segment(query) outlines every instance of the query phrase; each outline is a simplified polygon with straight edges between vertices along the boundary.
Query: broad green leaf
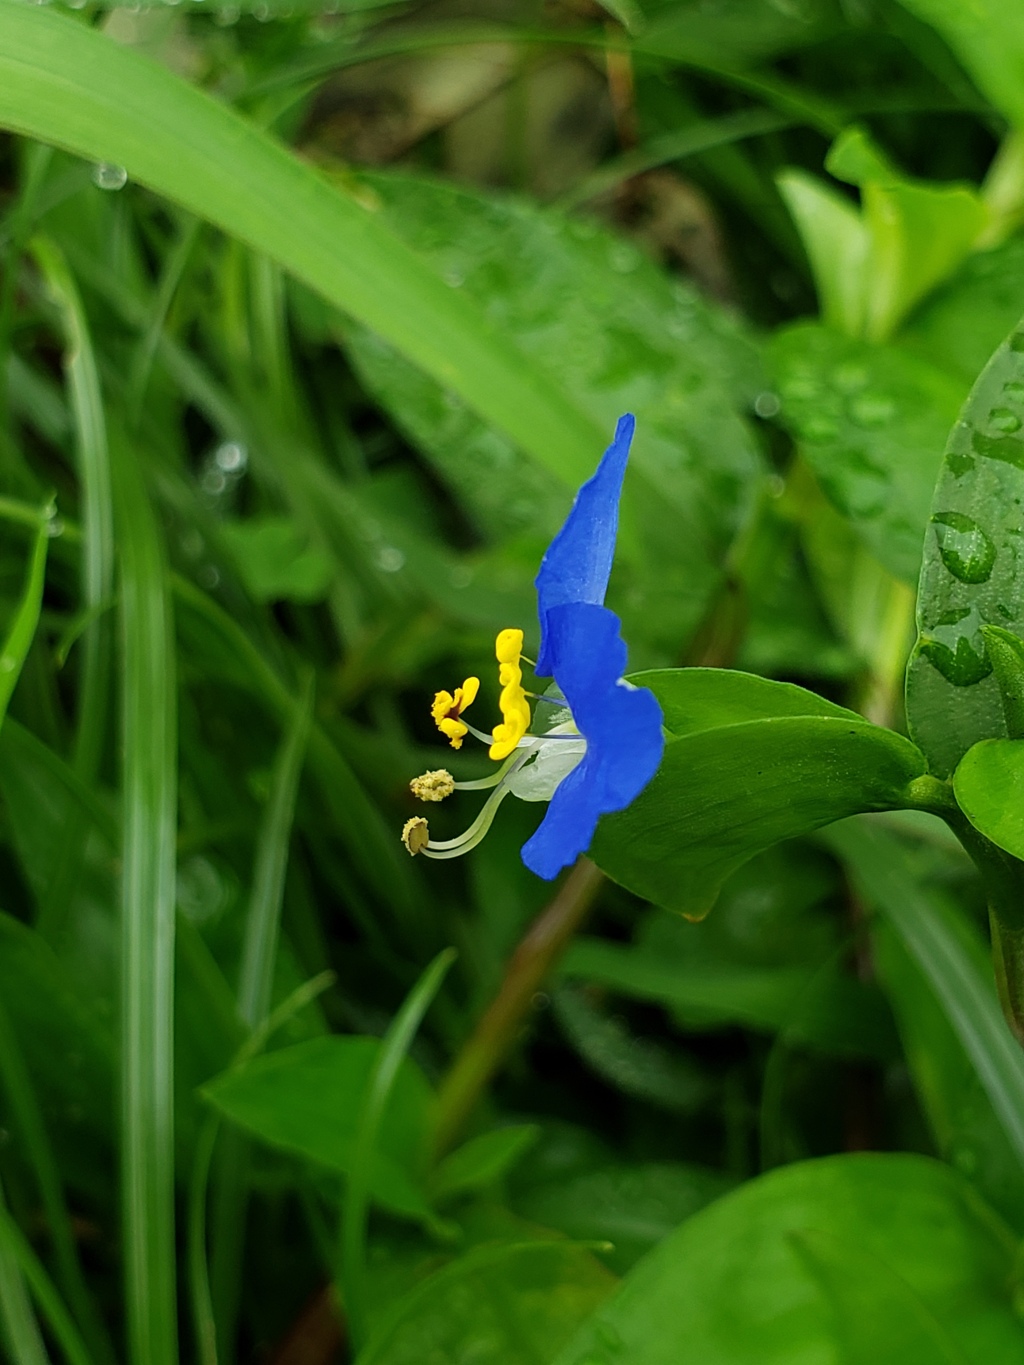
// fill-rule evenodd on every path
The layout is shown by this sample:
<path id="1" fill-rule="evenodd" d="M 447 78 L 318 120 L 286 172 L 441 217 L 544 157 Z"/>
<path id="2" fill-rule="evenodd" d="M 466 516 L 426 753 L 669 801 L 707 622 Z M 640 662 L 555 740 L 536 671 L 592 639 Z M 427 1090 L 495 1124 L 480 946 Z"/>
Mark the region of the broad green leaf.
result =
<path id="1" fill-rule="evenodd" d="M 1024 237 L 1016 237 L 997 247 L 971 254 L 955 275 L 918 308 L 898 334 L 899 345 L 941 369 L 956 375 L 962 382 L 965 395 L 994 352 L 1019 320 L 1024 304 Z"/>
<path id="2" fill-rule="evenodd" d="M 806 322 L 778 331 L 771 345 L 770 361 L 781 402 L 781 418 L 796 437 L 801 451 L 830 500 L 849 519 L 874 555 L 896 576 L 913 583 L 919 575 L 922 537 L 947 434 L 964 396 L 961 383 L 893 346 L 873 345 Z"/>
<path id="3" fill-rule="evenodd" d="M 979 87 L 1017 127 L 1024 127 L 1024 9 L 1014 0 L 917 0 L 901 0 L 905 7 L 938 30 L 961 60 Z"/>
<path id="4" fill-rule="evenodd" d="M 863 329 L 867 263 L 870 239 L 859 212 L 849 199 L 809 173 L 795 169 L 782 172 L 777 178 L 778 188 L 797 225 L 812 268 L 823 322 L 848 336 L 859 336 Z"/>
<path id="5" fill-rule="evenodd" d="M 1016 1241 L 963 1180 L 944 1165 L 913 1155 L 865 1155 L 832 1157 L 785 1167 L 748 1183 L 691 1218 L 634 1268 L 617 1292 L 576 1335 L 554 1365 L 584 1365 L 608 1359 L 608 1342 L 629 1365 L 671 1365 L 691 1360 L 707 1365 L 827 1365 L 843 1359 L 843 1334 L 819 1281 L 793 1243 L 808 1232 L 825 1231 L 844 1258 L 871 1258 L 901 1282 L 968 1360 L 1011 1362 L 1024 1350 L 1024 1330 L 1013 1309 L 1009 1277 Z M 904 1298 L 897 1294 L 874 1302 L 879 1352 L 872 1365 L 902 1365 Z"/>
<path id="6" fill-rule="evenodd" d="M 987 656 L 980 628 L 989 623 L 1024 633 L 1024 572 L 1021 554 L 1021 510 L 1024 488 L 1024 331 L 1015 331 L 997 351 L 975 385 L 949 437 L 932 504 L 931 521 L 926 535 L 918 603 L 918 640 L 907 674 L 907 713 L 910 730 L 937 776 L 948 776 L 968 749 L 981 739 L 1005 737 L 1006 731 L 998 687 Z"/>
<path id="7" fill-rule="evenodd" d="M 114 1162 L 113 1112 L 114 1108 L 113 1045 L 108 1031 L 109 1021 L 102 1019 L 89 995 L 88 975 L 82 963 L 73 973 L 32 929 L 6 915 L 0 915 L 0 984 L 5 1006 L 30 1076 L 64 1182 L 101 1208 L 109 1194 Z"/>
<path id="8" fill-rule="evenodd" d="M 1024 1226 L 1024 1172 L 970 1058 L 947 1015 L 943 999 L 891 925 L 882 915 L 872 922 L 872 948 L 877 969 L 896 1018 L 906 1061 L 939 1153 L 976 1186 L 1018 1231 Z M 947 898 L 933 892 L 929 896 L 929 913 L 943 924 L 983 978 L 991 974 L 989 947 L 961 909 Z"/>
<path id="9" fill-rule="evenodd" d="M 682 1023 L 703 1030 L 739 1025 L 756 1030 L 782 1034 L 789 1043 L 802 1044 L 828 1054 L 891 1060 L 898 1052 L 883 1002 L 871 991 L 833 965 L 815 971 L 797 967 L 755 968 L 720 963 L 709 966 L 698 958 L 691 964 L 675 964 L 642 949 L 629 950 L 603 940 L 583 937 L 571 946 L 561 969 L 566 978 L 589 982 L 625 997 L 668 1007 Z"/>
<path id="10" fill-rule="evenodd" d="M 444 1158 L 433 1175 L 430 1187 L 435 1198 L 442 1199 L 464 1192 L 484 1188 L 495 1183 L 513 1167 L 536 1140 L 539 1132 L 537 1126 L 520 1124 L 495 1129 L 471 1139 Z"/>
<path id="11" fill-rule="evenodd" d="M 569 403 L 549 377 L 384 226 L 374 209 L 338 188 L 227 106 L 193 88 L 167 69 L 72 19 L 12 0 L 0 0 L 0 126 L 58 145 L 88 159 L 122 167 L 130 177 L 268 255 L 335 306 L 369 326 L 519 444 L 569 488 L 589 476 L 605 433 Z"/>
<path id="12" fill-rule="evenodd" d="M 901 845 L 882 829 L 872 828 L 869 822 L 851 821 L 829 831 L 824 839 L 847 861 L 866 900 L 884 914 L 931 986 L 975 1071 L 1018 1162 L 1024 1170 L 1024 1055 L 1003 1020 L 989 966 L 981 966 L 977 953 L 964 946 L 962 938 L 917 879 Z"/>
<path id="13" fill-rule="evenodd" d="M 622 612 L 633 649 L 654 636 L 653 663 L 672 656 L 693 628 L 763 468 L 741 413 L 762 386 L 757 351 L 733 320 L 681 281 L 671 279 L 634 248 L 596 224 L 515 199 L 392 173 L 369 179 L 387 222 L 549 374 L 606 436 L 591 452 L 591 470 L 622 411 L 633 411 L 639 419 L 626 490 L 613 604 Z M 398 356 L 393 346 L 364 330 L 347 329 L 348 347 L 363 380 L 429 459 L 481 530 L 501 542 L 519 532 L 537 537 L 536 554 L 565 517 L 570 495 L 540 463 L 520 453 L 511 440 L 483 423 L 451 390 Z"/>
<path id="14" fill-rule="evenodd" d="M 273 1146 L 299 1154 L 339 1172 L 349 1171 L 360 1108 L 381 1045 L 374 1038 L 327 1036 L 272 1052 L 237 1069 L 229 1070 L 203 1087 L 203 1094 L 221 1114 Z M 428 1215 L 417 1174 L 426 1133 L 431 1091 L 421 1072 L 407 1059 L 401 1066 L 384 1115 L 370 1187 L 376 1200 L 389 1209 L 415 1217 Z"/>
<path id="15" fill-rule="evenodd" d="M 862 216 L 869 243 L 864 274 L 865 285 L 863 323 L 865 336 L 876 341 L 887 339 L 910 308 L 952 273 L 973 248 L 988 221 L 988 210 L 980 195 L 967 184 L 938 184 L 912 180 L 898 173 L 874 147 L 863 131 L 855 126 L 845 131 L 832 147 L 825 165 L 833 175 L 861 187 Z"/>
<path id="16" fill-rule="evenodd" d="M 304 544 L 303 537 L 293 521 L 286 517 L 265 517 L 225 522 L 220 530 L 237 563 L 242 579 L 251 595 L 259 602 L 287 601 L 313 602 L 323 600 L 331 580 L 331 566 L 324 554 Z"/>
<path id="17" fill-rule="evenodd" d="M 876 1365 L 881 1361 L 899 1362 L 903 1365 L 968 1365 L 967 1359 L 951 1335 L 919 1295 L 887 1262 L 821 1229 L 806 1229 L 790 1233 L 792 1245 L 817 1283 L 834 1312 L 834 1329 L 843 1365 Z"/>
<path id="18" fill-rule="evenodd" d="M 589 998 L 586 989 L 576 986 L 562 986 L 555 992 L 553 1001 L 557 1019 L 569 1040 L 588 1067 L 620 1091 L 671 1113 L 692 1114 L 707 1106 L 714 1096 L 715 1088 L 710 1076 L 693 1057 L 638 1033 L 623 1019 L 600 1008 Z M 564 973 L 570 977 L 574 975 L 571 963 Z M 577 942 L 569 948 L 573 954 L 581 945 Z"/>
<path id="19" fill-rule="evenodd" d="M 1018 858 L 1024 858 L 1024 739 L 994 739 L 977 742 L 962 758 L 954 774 L 954 789 L 958 803 L 973 825 L 993 843 Z"/>
<path id="20" fill-rule="evenodd" d="M 760 850 L 859 811 L 897 808 L 910 804 L 907 788 L 924 770 L 923 756 L 909 741 L 833 707 L 835 714 L 821 714 L 827 703 L 801 689 L 733 674 L 728 684 L 737 699 L 736 711 L 751 718 L 673 734 L 675 710 L 692 711 L 690 726 L 703 725 L 698 701 L 708 690 L 705 670 L 664 670 L 633 676 L 636 682 L 650 687 L 665 708 L 670 734 L 659 773 L 627 810 L 605 818 L 599 827 L 591 855 L 613 879 L 655 903 L 696 918 L 710 909 L 725 878 Z M 792 714 L 801 698 L 806 698 L 804 715 Z"/>
<path id="21" fill-rule="evenodd" d="M 421 1365 L 434 1361 L 457 1365 L 500 1361 L 502 1365 L 546 1365 L 574 1331 L 608 1296 L 616 1279 L 586 1250 L 560 1240 L 479 1248 L 423 1282 L 395 1304 L 357 1360 L 357 1365 Z"/>
<path id="22" fill-rule="evenodd" d="M 721 1172 L 700 1166 L 664 1161 L 606 1163 L 594 1169 L 535 1184 L 514 1198 L 515 1209 L 523 1216 L 579 1240 L 608 1241 L 615 1247 L 609 1258 L 612 1267 L 623 1273 L 677 1228 L 679 1224 L 731 1189 L 734 1182 Z"/>

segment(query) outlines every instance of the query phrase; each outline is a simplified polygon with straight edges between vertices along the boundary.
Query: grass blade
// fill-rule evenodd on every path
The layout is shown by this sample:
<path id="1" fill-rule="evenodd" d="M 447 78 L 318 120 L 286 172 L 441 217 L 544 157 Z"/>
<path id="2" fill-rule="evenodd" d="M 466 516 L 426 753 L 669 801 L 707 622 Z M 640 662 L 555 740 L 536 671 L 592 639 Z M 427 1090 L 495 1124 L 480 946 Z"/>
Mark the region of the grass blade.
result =
<path id="1" fill-rule="evenodd" d="M 306 683 L 292 717 L 275 764 L 270 796 L 260 830 L 252 891 L 249 903 L 239 979 L 238 1002 L 239 1013 L 250 1029 L 256 1029 L 268 1018 L 290 839 L 300 775 L 311 731 L 313 714 L 313 685 L 311 677 Z"/>
<path id="2" fill-rule="evenodd" d="M 114 449 L 113 474 L 121 573 L 123 800 L 124 804 L 122 918 L 122 1191 L 130 1358 L 134 1365 L 177 1365 L 176 1326 L 173 1135 L 173 1012 L 176 802 L 176 699 L 170 604 L 162 546 L 156 521 L 133 454 L 123 447 Z"/>
<path id="3" fill-rule="evenodd" d="M 256 861 L 244 935 L 238 989 L 238 1012 L 251 1031 L 265 1027 L 269 1014 L 290 840 L 299 781 L 309 739 L 313 715 L 313 679 L 310 674 L 292 714 L 276 760 L 269 799 L 259 831 Z M 226 1132 L 218 1157 L 214 1204 L 213 1264 L 211 1268 L 212 1300 L 209 1316 L 215 1322 L 221 1358 L 231 1360 L 239 1305 L 249 1173 L 249 1142 L 241 1132 Z M 208 1349 L 209 1322 L 201 1317 L 201 1340 Z M 202 1297 L 196 1303 L 201 1311 L 205 1306 Z"/>
<path id="4" fill-rule="evenodd" d="M 553 380 L 487 322 L 477 307 L 447 284 L 369 210 L 228 107 L 192 87 L 165 68 L 74 20 L 11 0 L 0 0 L 0 125 L 90 158 L 122 165 L 130 177 L 263 252 L 345 312 L 368 325 L 517 442 L 570 487 L 589 474 L 606 435 L 565 398 Z"/>
<path id="5" fill-rule="evenodd" d="M 11 1356 L 12 1365 L 49 1365 L 49 1360 L 45 1350 L 18 1260 L 9 1248 L 0 1226 L 0 1326 Z M 0 1213 L 4 1212 L 0 1204 Z"/>
<path id="6" fill-rule="evenodd" d="M 109 693 L 109 635 L 107 619 L 103 609 L 112 597 L 114 577 L 114 538 L 110 464 L 104 411 L 94 350 L 80 295 L 62 253 L 51 240 L 36 238 L 31 247 L 60 316 L 65 343 L 64 364 L 75 431 L 82 513 L 83 555 L 81 570 L 81 610 L 95 614 L 82 636 L 83 657 L 74 768 L 86 782 L 95 774 L 104 740 L 104 724 Z"/>
<path id="7" fill-rule="evenodd" d="M 341 1228 L 341 1255 L 342 1277 L 351 1339 L 357 1351 L 366 1339 L 365 1290 L 366 1235 L 371 1169 L 379 1128 L 398 1070 L 424 1017 L 457 953 L 450 948 L 441 952 L 429 965 L 406 999 L 384 1036 L 379 1055 L 370 1079 L 355 1137 L 351 1169 L 346 1189 Z"/>
<path id="8" fill-rule="evenodd" d="M 102 1322 L 86 1284 L 78 1257 L 70 1218 L 64 1196 L 60 1172 L 31 1078 L 5 1007 L 0 1001 L 0 1073 L 11 1119 L 22 1140 L 22 1148 L 32 1168 L 38 1186 L 61 1285 L 82 1329 L 89 1337 L 96 1357 L 111 1363 L 114 1358 Z"/>
<path id="9" fill-rule="evenodd" d="M 884 914 L 928 980 L 970 1060 L 1016 1156 L 1024 1168 L 1024 1055 L 1005 1024 L 992 983 L 985 979 L 947 927 L 929 897 L 907 865 L 898 840 L 863 819 L 835 825 L 822 837 L 845 859 L 867 901 Z"/>
<path id="10" fill-rule="evenodd" d="M 24 590 L 0 652 L 0 720 L 1 724 L 34 637 L 40 614 L 45 578 L 47 552 L 53 510 L 52 505 L 40 513 L 26 577 Z"/>
<path id="11" fill-rule="evenodd" d="M 0 1201 L 0 1268 L 0 1283 L 8 1281 L 12 1266 L 30 1289 L 54 1338 L 59 1345 L 70 1365 L 92 1365 L 91 1357 L 76 1327 L 44 1268 L 4 1205 Z M 48 1359 L 40 1341 L 38 1354 L 26 1354 L 16 1365 L 47 1365 Z M 22 1339 L 26 1349 L 33 1350 L 30 1345 L 32 1327 L 29 1327 Z"/>

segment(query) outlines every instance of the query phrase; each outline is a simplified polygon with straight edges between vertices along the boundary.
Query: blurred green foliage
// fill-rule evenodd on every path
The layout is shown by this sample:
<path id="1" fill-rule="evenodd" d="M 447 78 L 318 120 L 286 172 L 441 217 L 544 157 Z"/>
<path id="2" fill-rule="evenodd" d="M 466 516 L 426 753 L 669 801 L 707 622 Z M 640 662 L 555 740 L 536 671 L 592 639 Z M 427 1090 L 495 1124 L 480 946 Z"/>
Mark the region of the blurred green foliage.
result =
<path id="1" fill-rule="evenodd" d="M 998 1015 L 979 874 L 939 820 L 908 811 L 816 829 L 856 810 L 894 805 L 925 763 L 907 738 L 902 688 L 924 546 L 920 624 L 970 670 L 981 613 L 1021 620 L 1019 460 L 962 481 L 942 450 L 975 379 L 1024 312 L 1024 37 L 1016 0 L 498 0 L 35 5 L 0 0 L 0 650 L 0 1335 L 13 1365 L 216 1365 L 626 1365 L 1012 1363 L 1024 1356 L 1019 1240 L 1024 1231 L 1024 1057 Z M 539 558 L 624 410 L 639 418 L 609 599 L 674 737 L 663 772 L 630 810 L 602 824 L 593 851 L 614 882 L 577 868 L 556 897 L 518 861 L 539 808 L 506 802 L 487 840 L 465 860 L 422 866 L 399 843 L 414 774 L 446 763 L 461 780 L 484 775 L 470 751 L 441 750 L 428 716 L 433 691 L 480 674 L 479 715 L 496 714 L 495 632 L 517 624 L 537 648 L 533 578 Z M 917 656 L 910 730 L 942 777 L 974 740 L 1004 725 L 994 677 L 939 689 Z M 1021 772 L 1014 737 L 975 750 L 956 787 L 968 815 L 1017 854 Z M 960 507 L 965 497 L 1000 515 L 998 571 L 942 574 L 986 552 Z M 1014 407 L 971 408 L 989 442 L 1013 437 Z M 469 823 L 469 797 L 430 812 L 442 839 Z M 1020 353 L 1002 351 L 984 383 L 1015 384 Z"/>

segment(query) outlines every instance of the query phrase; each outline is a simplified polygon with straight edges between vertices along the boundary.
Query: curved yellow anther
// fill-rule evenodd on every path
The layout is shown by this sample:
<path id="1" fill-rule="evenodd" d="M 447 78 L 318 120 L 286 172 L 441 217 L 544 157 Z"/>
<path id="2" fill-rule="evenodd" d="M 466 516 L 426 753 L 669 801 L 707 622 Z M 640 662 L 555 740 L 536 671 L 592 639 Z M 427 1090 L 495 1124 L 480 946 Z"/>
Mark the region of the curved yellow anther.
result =
<path id="1" fill-rule="evenodd" d="M 449 740 L 452 747 L 458 750 L 469 727 L 460 720 L 461 712 L 470 706 L 477 696 L 479 688 L 479 678 L 470 677 L 464 680 L 463 685 L 455 690 L 454 696 L 447 691 L 440 691 L 436 693 L 431 709 L 433 718 L 438 728 Z"/>
<path id="2" fill-rule="evenodd" d="M 501 631 L 496 638 L 495 653 L 499 666 L 499 681 L 503 689 L 498 700 L 504 721 L 492 729 L 493 742 L 488 753 L 492 760 L 502 760 L 508 757 L 528 730 L 532 718 L 522 683 L 520 661 L 523 642 L 523 631 L 511 628 Z"/>

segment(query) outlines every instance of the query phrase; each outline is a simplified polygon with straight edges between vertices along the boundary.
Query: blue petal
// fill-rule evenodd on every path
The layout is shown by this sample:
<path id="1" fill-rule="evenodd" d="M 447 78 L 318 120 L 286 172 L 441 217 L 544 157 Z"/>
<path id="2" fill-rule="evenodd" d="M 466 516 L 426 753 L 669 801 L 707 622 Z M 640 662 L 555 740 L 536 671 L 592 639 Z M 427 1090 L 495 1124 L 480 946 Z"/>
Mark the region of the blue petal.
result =
<path id="1" fill-rule="evenodd" d="M 626 648 L 619 634 L 619 620 L 612 611 L 596 604 L 576 603 L 553 607 L 548 614 L 548 641 L 554 676 L 572 711 L 578 729 L 588 742 L 584 758 L 556 789 L 540 827 L 522 849 L 523 862 L 539 876 L 549 880 L 589 848 L 600 815 L 626 808 L 657 772 L 664 748 L 661 707 L 649 689 L 631 687 L 621 680 L 626 664 Z"/>
<path id="2" fill-rule="evenodd" d="M 614 555 L 621 490 L 635 424 L 634 416 L 627 414 L 619 419 L 613 442 L 604 454 L 596 472 L 579 490 L 566 520 L 544 555 L 536 579 L 541 637 L 536 673 L 548 677 L 554 672 L 548 637 L 548 614 L 552 608 L 573 602 L 603 604 Z"/>

